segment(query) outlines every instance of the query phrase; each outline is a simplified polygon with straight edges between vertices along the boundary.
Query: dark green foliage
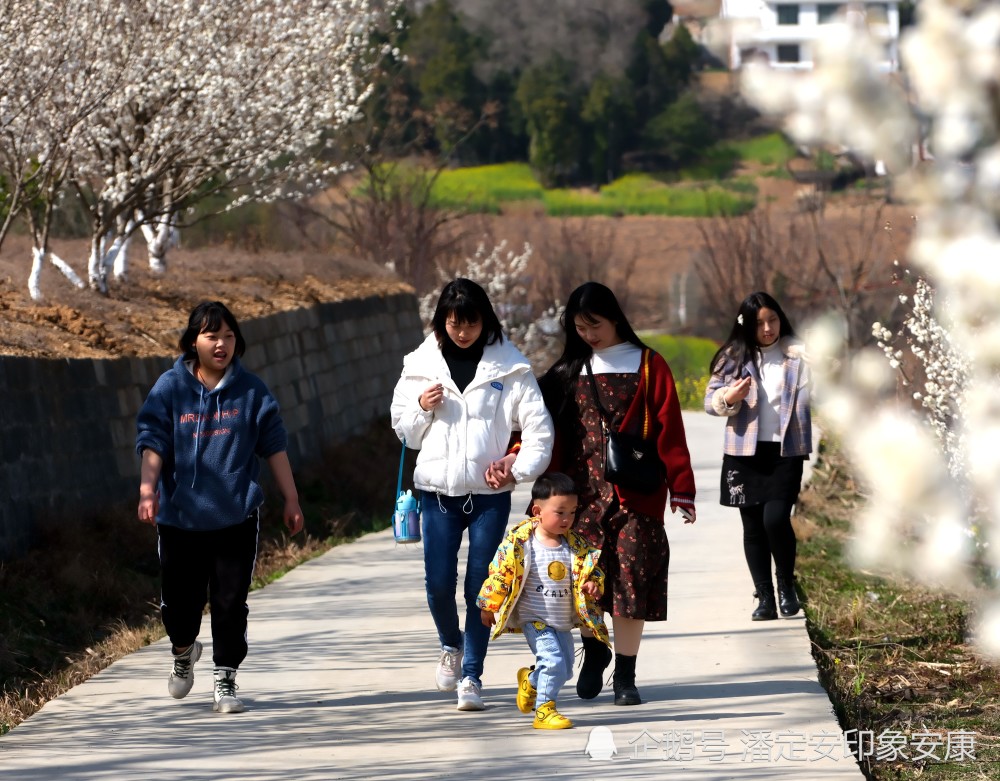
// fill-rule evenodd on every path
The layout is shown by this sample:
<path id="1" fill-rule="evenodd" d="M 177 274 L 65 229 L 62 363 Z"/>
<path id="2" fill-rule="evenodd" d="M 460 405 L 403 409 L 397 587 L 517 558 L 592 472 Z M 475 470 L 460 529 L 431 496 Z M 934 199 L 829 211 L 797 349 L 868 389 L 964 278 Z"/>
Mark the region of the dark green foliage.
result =
<path id="1" fill-rule="evenodd" d="M 653 38 L 658 38 L 667 23 L 669 23 L 673 15 L 673 8 L 671 4 L 665 0 L 640 0 L 640 4 L 647 15 L 647 21 L 646 30 Z"/>
<path id="2" fill-rule="evenodd" d="M 632 86 L 625 78 L 613 78 L 601 73 L 594 81 L 584 101 L 581 115 L 589 129 L 589 172 L 591 180 L 598 184 L 609 183 L 621 175 L 621 158 L 635 123 L 635 107 L 632 92 Z"/>
<path id="3" fill-rule="evenodd" d="M 678 167 L 686 161 L 697 159 L 714 141 L 713 129 L 692 93 L 687 92 L 650 121 L 644 129 L 642 138 L 643 144 L 647 151 L 657 156 L 665 167 Z"/>
<path id="4" fill-rule="evenodd" d="M 632 60 L 626 74 L 634 86 L 637 123 L 642 126 L 676 99 L 681 90 L 682 85 L 678 84 L 664 50 L 655 38 L 643 31 L 635 42 Z"/>
<path id="5" fill-rule="evenodd" d="M 527 159 L 544 186 L 605 184 L 621 174 L 653 146 L 670 150 L 671 160 L 693 148 L 687 136 L 668 145 L 663 138 L 664 131 L 689 130 L 669 109 L 689 88 L 700 51 L 685 27 L 678 27 L 662 46 L 658 39 L 672 15 L 672 6 L 664 0 L 624 0 L 605 9 L 607 14 L 624 13 L 636 31 L 614 36 L 612 28 L 577 30 L 574 47 L 562 40 L 521 52 L 529 39 L 510 38 L 511 32 L 546 10 L 521 4 L 518 19 L 508 24 L 461 0 L 435 0 L 416 11 L 416 5 L 402 11 L 403 31 L 382 34 L 388 49 L 398 45 L 402 58 L 381 55 L 380 66 L 386 76 L 378 82 L 367 113 L 382 151 L 388 154 L 431 153 L 466 166 Z M 592 17 L 581 11 L 581 25 Z"/>
<path id="6" fill-rule="evenodd" d="M 579 122 L 581 91 L 572 81 L 572 70 L 570 64 L 557 54 L 547 64 L 530 68 L 522 74 L 516 93 L 516 97 L 524 116 L 530 140 L 528 159 L 544 187 L 552 187 L 570 181 L 579 171 L 580 153 L 583 147 Z"/>
<path id="7" fill-rule="evenodd" d="M 669 77 L 680 87 L 685 88 L 689 86 L 694 72 L 694 65 L 700 57 L 700 47 L 693 39 L 687 27 L 678 24 L 670 39 L 663 46 L 664 59 Z"/>
<path id="8" fill-rule="evenodd" d="M 409 82 L 416 87 L 421 108 L 432 116 L 435 139 L 443 150 L 450 150 L 463 137 L 479 115 L 484 98 L 484 86 L 475 75 L 474 68 L 480 46 L 472 34 L 466 30 L 452 8 L 449 0 L 436 0 L 414 20 L 402 48 L 408 59 L 410 73 Z"/>

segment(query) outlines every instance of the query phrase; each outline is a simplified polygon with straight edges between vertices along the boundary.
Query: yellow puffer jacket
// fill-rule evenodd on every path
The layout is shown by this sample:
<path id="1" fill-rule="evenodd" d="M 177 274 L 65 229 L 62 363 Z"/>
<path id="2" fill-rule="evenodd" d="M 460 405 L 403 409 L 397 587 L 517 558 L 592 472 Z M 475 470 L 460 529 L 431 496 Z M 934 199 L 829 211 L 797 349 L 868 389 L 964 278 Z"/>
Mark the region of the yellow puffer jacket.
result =
<path id="1" fill-rule="evenodd" d="M 492 637 L 496 638 L 503 632 L 521 632 L 520 627 L 506 626 L 519 597 L 528 565 L 526 544 L 540 519 L 530 517 L 512 529 L 499 547 L 489 569 L 489 575 L 483 585 L 477 598 L 477 605 L 483 610 L 498 614 Z M 603 612 L 598 606 L 596 600 L 584 594 L 581 587 L 589 580 L 596 582 L 603 591 L 604 574 L 597 566 L 599 551 L 589 546 L 582 536 L 570 530 L 566 536 L 573 557 L 572 584 L 577 626 L 589 628 L 597 638 L 610 647 L 610 640 L 603 618 Z"/>

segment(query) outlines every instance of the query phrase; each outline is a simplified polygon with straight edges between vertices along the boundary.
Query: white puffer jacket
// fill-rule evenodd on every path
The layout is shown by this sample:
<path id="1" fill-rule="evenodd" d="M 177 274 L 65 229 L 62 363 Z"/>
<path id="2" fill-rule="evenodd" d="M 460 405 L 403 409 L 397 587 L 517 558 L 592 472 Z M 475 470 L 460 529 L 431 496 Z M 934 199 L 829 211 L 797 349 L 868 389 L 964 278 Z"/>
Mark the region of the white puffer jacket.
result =
<path id="1" fill-rule="evenodd" d="M 512 432 L 521 431 L 521 446 L 511 471 L 517 482 L 532 480 L 544 472 L 550 461 L 553 438 L 553 425 L 528 361 L 508 339 L 486 346 L 474 377 L 464 392 L 458 392 L 433 332 L 417 349 L 405 357 L 402 374 L 395 388 L 391 408 L 391 423 L 399 438 L 409 447 L 420 450 L 412 481 L 416 488 L 449 496 L 499 493 L 512 490 L 510 485 L 497 489 L 490 488 L 485 481 L 485 474 L 490 464 L 506 455 Z M 427 387 L 440 382 L 445 390 L 443 401 L 431 412 L 424 411 L 419 404 L 419 397 Z"/>

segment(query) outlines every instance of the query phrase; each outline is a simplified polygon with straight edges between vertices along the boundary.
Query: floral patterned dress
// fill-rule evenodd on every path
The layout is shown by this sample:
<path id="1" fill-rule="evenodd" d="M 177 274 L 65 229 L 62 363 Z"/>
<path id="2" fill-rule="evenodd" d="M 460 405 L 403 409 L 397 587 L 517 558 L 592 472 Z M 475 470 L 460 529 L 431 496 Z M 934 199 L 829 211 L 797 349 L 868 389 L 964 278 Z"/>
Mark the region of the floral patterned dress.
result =
<path id="1" fill-rule="evenodd" d="M 663 520 L 621 507 L 612 485 L 604 479 L 604 445 L 600 415 L 594 401 L 591 383 L 584 369 L 577 381 L 574 400 L 579 413 L 576 417 L 576 429 L 568 438 L 564 469 L 578 486 L 580 508 L 574 528 L 594 547 L 602 550 L 599 565 L 606 575 L 605 590 L 600 602 L 602 608 L 613 616 L 654 621 L 666 620 L 667 614 L 667 578 L 669 559 L 669 548 Z M 639 377 L 637 373 L 594 374 L 602 404 L 609 414 L 614 427 L 619 427 L 638 389 Z"/>

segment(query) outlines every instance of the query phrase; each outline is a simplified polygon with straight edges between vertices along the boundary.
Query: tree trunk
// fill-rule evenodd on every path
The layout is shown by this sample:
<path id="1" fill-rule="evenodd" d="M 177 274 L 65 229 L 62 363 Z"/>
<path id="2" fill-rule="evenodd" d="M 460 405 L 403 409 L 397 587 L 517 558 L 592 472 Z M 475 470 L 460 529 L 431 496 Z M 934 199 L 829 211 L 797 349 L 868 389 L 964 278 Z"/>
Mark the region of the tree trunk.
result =
<path id="1" fill-rule="evenodd" d="M 158 275 L 166 272 L 166 257 L 168 249 L 176 244 L 176 229 L 172 226 L 172 217 L 165 217 L 153 225 L 143 224 L 141 229 L 146 240 L 150 270 Z"/>
<path id="2" fill-rule="evenodd" d="M 92 235 L 91 244 L 91 249 L 88 264 L 88 279 L 90 288 L 103 294 L 107 293 L 107 285 L 103 254 L 103 233 Z"/>
<path id="3" fill-rule="evenodd" d="M 104 260 L 105 268 L 112 267 L 115 280 L 123 281 L 127 280 L 128 270 L 128 254 L 136 225 L 134 220 L 129 220 L 125 226 L 123 232 L 116 237 Z"/>
<path id="4" fill-rule="evenodd" d="M 28 282 L 29 293 L 32 299 L 37 302 L 43 300 L 40 284 L 41 271 L 46 258 L 68 278 L 71 283 L 79 289 L 83 289 L 86 285 L 83 281 L 67 263 L 54 253 L 34 246 L 32 252 L 32 266 Z"/>

